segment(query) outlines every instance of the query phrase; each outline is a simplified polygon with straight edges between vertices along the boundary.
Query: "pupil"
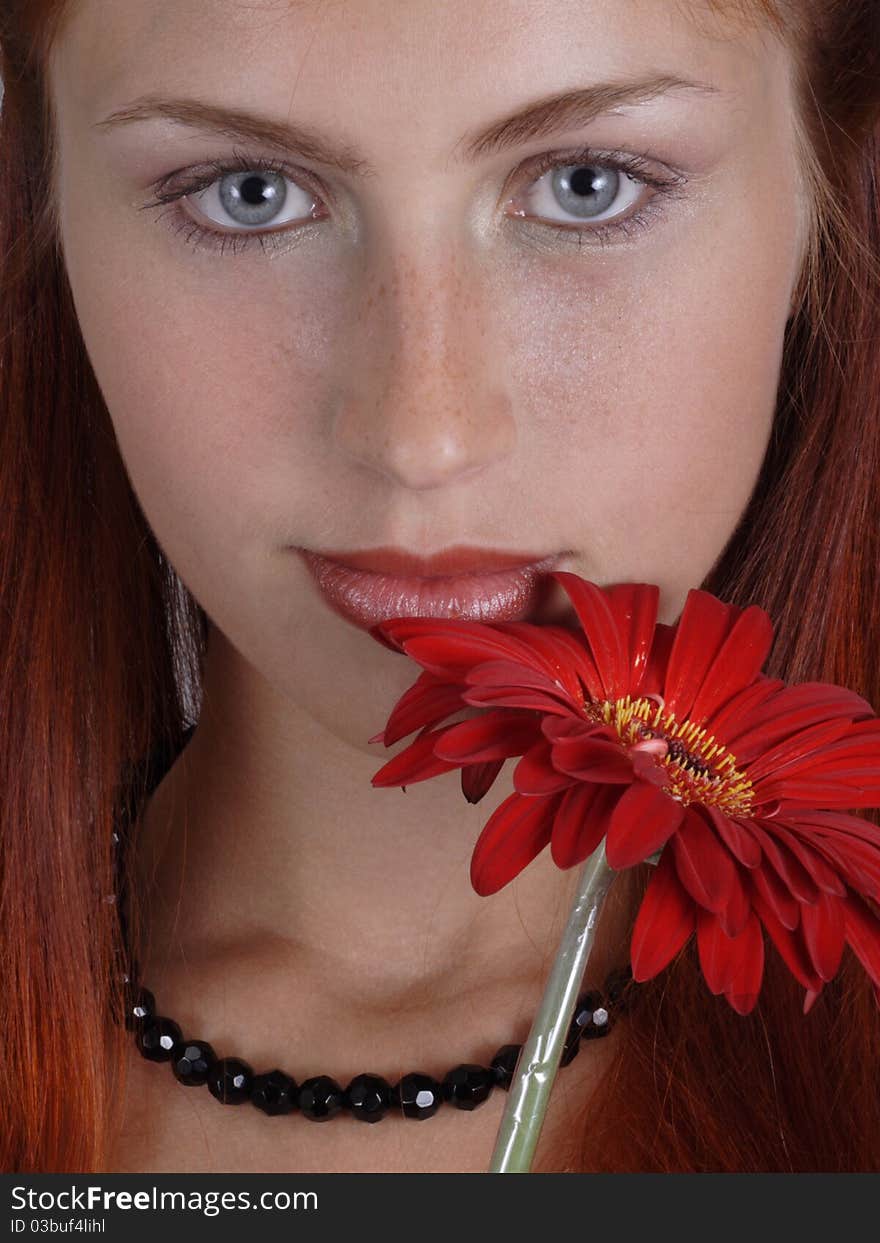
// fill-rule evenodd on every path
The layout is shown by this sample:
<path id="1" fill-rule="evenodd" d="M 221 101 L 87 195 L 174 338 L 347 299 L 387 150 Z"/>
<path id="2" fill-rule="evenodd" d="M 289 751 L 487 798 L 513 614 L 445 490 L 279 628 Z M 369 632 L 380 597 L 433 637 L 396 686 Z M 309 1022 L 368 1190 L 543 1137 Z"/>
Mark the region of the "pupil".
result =
<path id="1" fill-rule="evenodd" d="M 601 174 L 597 174 L 596 170 L 585 166 L 581 166 L 573 172 L 569 179 L 569 184 L 572 190 L 578 194 L 589 194 L 594 192 L 595 188 L 594 184 L 597 179 L 601 180 Z"/>
<path id="2" fill-rule="evenodd" d="M 251 205 L 258 205 L 264 201 L 266 196 L 266 185 L 262 178 L 257 176 L 249 176 L 240 185 L 239 192 L 242 199 L 247 203 Z"/>

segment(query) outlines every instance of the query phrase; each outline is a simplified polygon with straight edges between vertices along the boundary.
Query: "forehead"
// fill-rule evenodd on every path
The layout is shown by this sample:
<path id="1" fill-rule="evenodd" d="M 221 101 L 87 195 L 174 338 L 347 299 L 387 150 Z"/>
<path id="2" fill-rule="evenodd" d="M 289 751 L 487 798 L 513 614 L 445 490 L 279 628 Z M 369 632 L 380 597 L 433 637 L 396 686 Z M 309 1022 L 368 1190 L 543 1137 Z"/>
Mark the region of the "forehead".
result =
<path id="1" fill-rule="evenodd" d="M 532 96 L 531 82 L 561 90 L 595 77 L 645 70 L 673 71 L 717 82 L 721 89 L 743 87 L 770 46 L 768 31 L 761 23 L 735 20 L 745 12 L 754 16 L 765 0 L 520 0 L 327 0 L 78 0 L 51 56 L 50 75 L 93 116 L 139 94 L 162 89 L 235 97 L 242 103 L 259 91 L 259 102 L 287 113 L 296 94 L 298 107 L 311 110 L 321 102 L 308 97 L 314 89 L 337 111 L 344 103 L 347 116 L 385 123 L 398 117 L 410 125 L 428 109 L 455 118 L 459 86 L 467 91 L 461 102 L 470 115 L 475 104 Z M 385 104 L 380 117 L 370 116 L 369 101 L 381 96 Z"/>

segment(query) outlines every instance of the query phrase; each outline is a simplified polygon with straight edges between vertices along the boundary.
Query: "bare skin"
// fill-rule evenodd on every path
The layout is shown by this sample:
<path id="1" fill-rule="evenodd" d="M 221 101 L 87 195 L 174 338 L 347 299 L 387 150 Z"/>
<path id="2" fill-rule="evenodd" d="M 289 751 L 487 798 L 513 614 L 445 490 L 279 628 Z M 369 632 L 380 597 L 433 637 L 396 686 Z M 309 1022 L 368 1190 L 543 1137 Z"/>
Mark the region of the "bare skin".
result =
<path id="1" fill-rule="evenodd" d="M 479 805 L 465 803 L 456 773 L 400 789 L 372 789 L 369 779 L 393 752 L 368 743 L 419 670 L 329 610 L 288 546 L 365 548 L 392 543 L 427 553 L 457 542 L 566 554 L 563 566 L 597 582 L 650 581 L 661 587 L 660 620 L 672 621 L 723 551 L 752 492 L 771 430 L 786 322 L 802 257 L 806 215 L 796 156 L 789 52 L 760 30 L 727 28 L 706 9 L 654 0 L 450 0 L 240 4 L 227 0 L 82 0 L 57 45 L 51 68 L 61 156 L 56 190 L 63 248 L 81 327 L 134 488 L 162 546 L 213 622 L 199 731 L 144 812 L 139 861 L 150 900 L 150 942 L 143 973 L 164 1011 L 221 1051 L 297 1075 L 442 1071 L 526 1035 L 577 876 L 557 870 L 546 852 L 504 890 L 486 900 L 471 891 L 467 867 L 479 829 L 512 788 L 508 767 Z M 288 1127 L 178 1087 L 164 1069 L 133 1060 L 129 1116 L 111 1170 L 479 1170 L 487 1167 L 504 1099 L 498 1092 L 475 1114 L 448 1113 L 423 1124 L 291 1121 Z M 372 166 L 368 177 L 287 152 L 287 204 L 271 246 L 216 250 L 184 240 L 195 222 L 228 236 L 256 231 L 209 196 L 147 209 L 160 179 L 220 160 L 276 154 L 266 147 L 162 119 L 97 125 L 146 94 L 207 100 L 311 128 Z M 661 76 L 698 81 L 499 149 L 463 156 L 468 136 L 531 102 L 596 82 Z M 611 172 L 609 204 L 578 218 L 536 159 L 583 166 L 583 149 L 640 158 L 639 177 Z M 539 1155 L 559 1169 L 567 1119 L 604 1067 L 621 1030 L 561 1072 Z M 626 908 L 608 904 L 590 974 L 626 961 Z"/>

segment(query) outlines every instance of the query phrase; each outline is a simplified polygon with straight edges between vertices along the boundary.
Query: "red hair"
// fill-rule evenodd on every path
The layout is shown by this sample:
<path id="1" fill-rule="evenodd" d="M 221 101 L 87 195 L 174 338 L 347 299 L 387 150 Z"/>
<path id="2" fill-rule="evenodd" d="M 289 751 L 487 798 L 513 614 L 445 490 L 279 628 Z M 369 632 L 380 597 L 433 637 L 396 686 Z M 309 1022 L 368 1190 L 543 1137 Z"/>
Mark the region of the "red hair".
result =
<path id="1" fill-rule="evenodd" d="M 119 1123 L 130 1036 L 113 1017 L 121 1012 L 123 946 L 113 905 L 112 833 L 147 755 L 179 748 L 198 698 L 208 619 L 161 551 L 132 490 L 84 347 L 60 249 L 54 198 L 54 120 L 46 83 L 48 57 L 71 9 L 71 0 L 5 0 L 0 11 L 0 66 L 6 90 L 0 113 L 0 375 L 0 789 L 0 1051 L 0 1171 L 104 1172 Z M 880 612 L 880 43 L 876 1 L 714 0 L 701 8 L 771 23 L 792 45 L 798 70 L 797 139 L 814 210 L 797 311 L 786 331 L 774 430 L 750 504 L 703 587 L 728 602 L 761 604 L 775 621 L 776 641 L 765 671 L 778 678 L 837 682 L 880 704 L 877 622 Z M 692 939 L 659 977 L 639 986 L 610 1068 L 587 1100 L 573 1102 L 569 1151 L 546 1153 L 537 1169 L 585 1171 L 865 1171 L 880 1168 L 880 1020 L 868 978 L 848 947 L 838 976 L 804 1017 L 801 989 L 768 942 L 765 984 L 754 1012 L 742 1017 L 705 988 Z M 622 874 L 614 886 L 634 917 L 649 875 L 646 864 Z M 140 934 L 137 893 L 132 889 L 132 945 Z"/>

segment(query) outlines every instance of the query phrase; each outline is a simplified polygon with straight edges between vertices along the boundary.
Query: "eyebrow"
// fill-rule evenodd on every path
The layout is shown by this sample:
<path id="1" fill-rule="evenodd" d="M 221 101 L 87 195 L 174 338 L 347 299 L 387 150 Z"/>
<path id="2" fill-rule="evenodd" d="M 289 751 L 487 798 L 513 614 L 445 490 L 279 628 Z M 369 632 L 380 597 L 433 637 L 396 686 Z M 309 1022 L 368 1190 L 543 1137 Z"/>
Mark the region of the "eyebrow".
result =
<path id="1" fill-rule="evenodd" d="M 646 78 L 609 80 L 535 100 L 476 133 L 463 135 L 452 150 L 456 159 L 472 161 L 559 132 L 584 125 L 598 116 L 620 107 L 640 105 L 676 89 L 690 90 L 702 95 L 725 94 L 716 86 L 666 73 Z M 107 130 L 130 123 L 163 118 L 191 128 L 210 131 L 235 140 L 259 143 L 358 176 L 373 175 L 375 170 L 349 146 L 335 144 L 320 133 L 293 123 L 192 98 L 167 98 L 147 94 L 94 123 L 94 128 Z"/>

